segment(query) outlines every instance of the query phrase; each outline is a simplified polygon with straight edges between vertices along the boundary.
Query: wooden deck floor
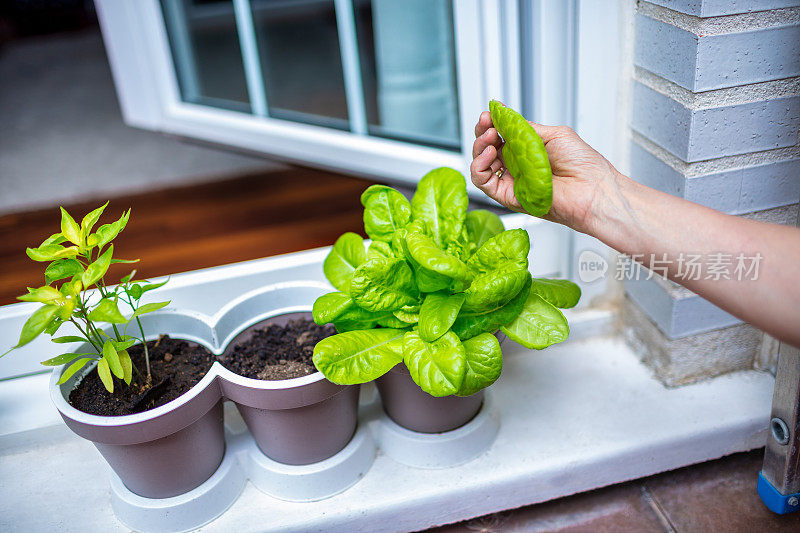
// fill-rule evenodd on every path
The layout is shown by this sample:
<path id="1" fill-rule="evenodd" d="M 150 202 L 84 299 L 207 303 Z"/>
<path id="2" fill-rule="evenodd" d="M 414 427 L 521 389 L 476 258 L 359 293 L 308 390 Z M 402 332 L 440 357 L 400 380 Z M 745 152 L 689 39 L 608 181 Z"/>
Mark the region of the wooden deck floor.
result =
<path id="1" fill-rule="evenodd" d="M 351 231 L 363 233 L 362 208 L 359 200 L 361 192 L 371 184 L 367 181 L 310 169 L 293 168 L 289 170 L 247 176 L 221 181 L 112 198 L 99 224 L 114 221 L 127 207 L 132 209 L 129 225 L 115 241 L 115 257 L 142 259 L 137 265 L 113 265 L 108 280 L 117 280 L 134 266 L 139 278 L 152 277 L 258 258 L 332 244 L 341 233 Z M 55 208 L 0 216 L 0 305 L 11 303 L 29 287 L 44 284 L 44 263 L 35 263 L 26 256 L 25 247 L 38 245 L 47 237 L 59 229 L 60 211 Z M 63 206 L 77 219 L 103 203 L 104 199 Z"/>

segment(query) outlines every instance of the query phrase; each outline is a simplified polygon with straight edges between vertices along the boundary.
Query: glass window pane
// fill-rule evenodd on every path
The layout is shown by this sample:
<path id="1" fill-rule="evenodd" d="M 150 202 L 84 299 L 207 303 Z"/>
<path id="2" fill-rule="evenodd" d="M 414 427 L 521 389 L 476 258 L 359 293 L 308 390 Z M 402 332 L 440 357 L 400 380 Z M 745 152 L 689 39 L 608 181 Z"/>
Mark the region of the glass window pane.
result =
<path id="1" fill-rule="evenodd" d="M 233 7 L 233 0 L 162 0 L 162 6 L 183 101 L 250 112 L 251 110 Z"/>
<path id="2" fill-rule="evenodd" d="M 270 116 L 294 121 L 310 123 L 349 130 L 347 106 L 339 41 L 333 0 L 252 0 L 251 4 Z"/>
<path id="3" fill-rule="evenodd" d="M 360 52 L 366 111 L 371 135 L 394 138 L 459 150 L 460 144 L 452 4 L 450 0 L 354 0 L 357 35 Z"/>

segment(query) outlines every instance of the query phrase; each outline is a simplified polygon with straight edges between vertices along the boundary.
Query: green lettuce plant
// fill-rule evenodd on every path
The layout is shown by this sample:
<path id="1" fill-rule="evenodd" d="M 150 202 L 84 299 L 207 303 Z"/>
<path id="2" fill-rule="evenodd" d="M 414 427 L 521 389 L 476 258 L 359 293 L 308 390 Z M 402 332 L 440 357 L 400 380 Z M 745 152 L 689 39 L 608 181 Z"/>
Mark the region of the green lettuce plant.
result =
<path id="1" fill-rule="evenodd" d="M 130 385 L 136 372 L 142 379 L 142 386 L 148 386 L 152 380 L 149 358 L 141 316 L 166 306 L 170 302 L 141 303 L 142 296 L 147 292 L 162 286 L 166 283 L 133 282 L 135 270 L 123 277 L 117 286 L 109 288 L 104 278 L 110 265 L 116 263 L 134 263 L 139 261 L 113 258 L 114 245 L 112 241 L 125 227 L 131 214 L 129 210 L 113 223 L 101 225 L 96 231 L 92 231 L 108 203 L 87 214 L 79 225 L 62 206 L 61 211 L 61 231 L 50 236 L 36 248 L 27 248 L 26 253 L 33 261 L 49 263 L 45 269 L 45 285 L 37 288 L 28 288 L 28 293 L 17 298 L 22 301 L 43 303 L 24 323 L 18 342 L 9 352 L 27 344 L 43 333 L 53 336 L 52 341 L 59 344 L 81 342 L 88 343 L 93 351 L 77 353 L 65 353 L 42 362 L 46 367 L 70 363 L 57 383 L 64 383 L 90 360 L 97 361 L 96 370 L 104 386 L 111 394 L 114 390 L 114 376 Z M 127 350 L 137 342 L 142 344 L 145 356 L 146 376 L 142 376 L 134 366 Z M 67 323 L 72 324 L 79 334 L 54 337 L 60 328 Z M 134 311 L 126 318 L 118 308 L 121 301 Z M 139 336 L 128 334 L 128 327 L 135 321 Z M 101 323 L 111 324 L 112 333 L 108 333 L 99 327 Z"/>
<path id="2" fill-rule="evenodd" d="M 417 384 L 432 396 L 471 395 L 493 383 L 502 371 L 502 353 L 495 333 L 499 330 L 527 348 L 541 349 L 566 339 L 570 328 L 560 309 L 577 305 L 581 289 L 567 280 L 534 279 L 528 271 L 529 235 L 522 229 L 505 230 L 499 217 L 486 209 L 467 212 L 468 200 L 464 176 L 451 168 L 438 168 L 423 176 L 410 203 L 398 190 L 382 185 L 372 185 L 362 195 L 365 231 L 372 241 L 367 248 L 362 237 L 350 232 L 339 237 L 323 264 L 324 275 L 337 290 L 319 297 L 312 308 L 316 324 L 333 323 L 338 333 L 317 343 L 312 358 L 317 368 L 334 384 L 357 384 L 374 380 L 402 361 Z"/>

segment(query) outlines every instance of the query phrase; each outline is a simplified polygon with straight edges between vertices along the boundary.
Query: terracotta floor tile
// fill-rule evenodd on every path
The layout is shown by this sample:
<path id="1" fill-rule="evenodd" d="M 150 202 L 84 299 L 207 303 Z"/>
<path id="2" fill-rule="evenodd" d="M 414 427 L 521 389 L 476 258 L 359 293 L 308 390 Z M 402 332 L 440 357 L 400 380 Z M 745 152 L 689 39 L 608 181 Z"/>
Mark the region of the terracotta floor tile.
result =
<path id="1" fill-rule="evenodd" d="M 472 533 L 477 532 L 494 533 L 529 532 L 558 533 L 634 533 L 663 532 L 667 530 L 643 496 L 640 485 L 636 483 L 629 483 L 583 494 L 482 517 L 452 525 L 430 530 L 429 533 Z"/>
<path id="2" fill-rule="evenodd" d="M 429 533 L 466 533 L 470 532 L 503 533 L 531 532 L 554 533 L 579 533 L 674 531 L 680 533 L 776 533 L 787 532 L 800 533 L 800 513 L 780 517 L 766 509 L 755 490 L 757 475 L 762 465 L 763 449 L 752 452 L 739 454 L 647 478 L 642 480 L 478 518 L 460 523 L 429 530 Z"/>
<path id="3" fill-rule="evenodd" d="M 719 460 L 689 467 L 650 478 L 643 482 L 654 499 L 663 510 L 670 523 L 679 533 L 736 532 L 759 533 L 800 532 L 800 513 L 782 516 L 777 515 L 765 508 L 756 492 L 756 480 L 762 464 L 763 450 L 738 454 Z"/>

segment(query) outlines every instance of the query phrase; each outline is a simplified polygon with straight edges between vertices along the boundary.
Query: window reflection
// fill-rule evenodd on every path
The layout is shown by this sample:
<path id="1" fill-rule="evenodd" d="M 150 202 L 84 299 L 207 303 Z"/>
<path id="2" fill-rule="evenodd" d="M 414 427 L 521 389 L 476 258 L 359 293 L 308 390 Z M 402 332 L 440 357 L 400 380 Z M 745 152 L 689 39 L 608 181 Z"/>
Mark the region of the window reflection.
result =
<path id="1" fill-rule="evenodd" d="M 256 68 L 249 69 L 250 89 L 265 97 L 268 117 L 350 130 L 348 103 L 364 107 L 369 135 L 458 150 L 460 146 L 452 0 L 352 0 L 355 29 L 338 27 L 335 0 L 249 0 L 255 43 L 244 41 L 249 66 L 261 65 L 260 77 Z M 251 112 L 239 30 L 249 28 L 250 21 L 237 21 L 232 0 L 161 0 L 180 89 L 184 101 Z M 356 42 L 358 53 L 356 72 L 360 72 L 360 87 L 356 81 L 346 88 L 340 43 Z"/>
<path id="2" fill-rule="evenodd" d="M 449 0 L 407 0 L 400 2 L 392 0 L 356 0 L 355 7 L 365 100 L 370 134 L 379 136 L 409 140 L 455 149 L 459 148 L 458 102 L 456 84 L 452 5 Z"/>
<path id="3" fill-rule="evenodd" d="M 250 112 L 248 93 L 232 0 L 161 0 L 180 89 L 184 101 Z"/>
<path id="4" fill-rule="evenodd" d="M 293 0 L 252 0 L 251 4 L 270 116 L 295 121 L 312 123 L 349 130 L 347 106 L 338 33 L 333 0 Z"/>

